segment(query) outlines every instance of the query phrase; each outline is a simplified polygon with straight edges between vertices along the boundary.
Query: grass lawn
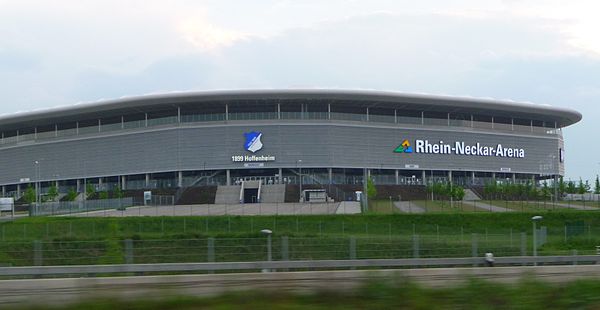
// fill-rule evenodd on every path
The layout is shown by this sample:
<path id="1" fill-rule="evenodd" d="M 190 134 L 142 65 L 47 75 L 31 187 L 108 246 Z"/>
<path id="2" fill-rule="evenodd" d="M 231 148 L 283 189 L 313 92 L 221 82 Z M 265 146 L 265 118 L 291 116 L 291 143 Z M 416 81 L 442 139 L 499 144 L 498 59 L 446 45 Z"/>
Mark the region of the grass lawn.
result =
<path id="1" fill-rule="evenodd" d="M 245 216 L 192 217 L 69 218 L 65 217 L 50 217 L 28 218 L 0 224 L 0 265 L 32 265 L 36 260 L 35 248 L 39 245 L 44 265 L 123 263 L 128 252 L 126 240 L 130 240 L 135 263 L 172 262 L 197 262 L 208 261 L 208 238 L 214 238 L 214 256 L 216 261 L 265 260 L 265 237 L 258 232 L 266 227 L 273 230 L 274 259 L 347 259 L 351 257 L 350 251 L 352 239 L 355 239 L 356 258 L 413 258 L 413 236 L 418 235 L 420 257 L 470 257 L 473 241 L 478 244 L 478 252 L 493 251 L 497 256 L 520 255 L 522 233 L 524 232 L 526 253 L 531 253 L 531 216 L 540 213 L 503 213 L 450 211 L 418 214 L 326 215 L 302 216 Z M 579 254 L 595 254 L 595 245 L 600 245 L 600 213 L 585 211 L 568 210 L 543 213 L 544 218 L 539 226 L 547 226 L 547 242 L 540 249 L 540 255 L 570 254 L 577 249 Z"/>

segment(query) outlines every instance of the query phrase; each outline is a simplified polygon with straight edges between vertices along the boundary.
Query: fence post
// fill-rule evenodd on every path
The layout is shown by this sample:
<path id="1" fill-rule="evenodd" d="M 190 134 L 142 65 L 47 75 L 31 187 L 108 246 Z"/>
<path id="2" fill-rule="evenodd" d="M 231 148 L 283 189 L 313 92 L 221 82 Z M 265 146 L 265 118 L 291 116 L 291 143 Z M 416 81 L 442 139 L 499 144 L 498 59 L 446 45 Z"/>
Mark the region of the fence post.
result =
<path id="1" fill-rule="evenodd" d="M 420 248 L 419 239 L 419 235 L 413 235 L 413 258 L 420 258 Z"/>
<path id="2" fill-rule="evenodd" d="M 133 240 L 131 239 L 126 239 L 124 240 L 125 256 L 125 264 L 132 264 L 134 263 L 133 250 Z"/>
<path id="3" fill-rule="evenodd" d="M 34 240 L 33 242 L 34 260 L 34 265 L 37 266 L 42 266 L 43 264 L 43 249 L 42 242 L 38 240 Z"/>
<path id="4" fill-rule="evenodd" d="M 521 235 L 521 256 L 526 256 L 527 254 L 526 248 L 527 246 L 527 237 L 525 232 L 522 232 Z"/>
<path id="5" fill-rule="evenodd" d="M 356 249 L 356 238 L 353 236 L 351 236 L 349 242 L 349 256 L 350 260 L 356 260 L 357 256 Z"/>
<path id="6" fill-rule="evenodd" d="M 288 236 L 282 236 L 281 239 L 281 257 L 282 261 L 289 261 L 289 240 Z"/>
<path id="7" fill-rule="evenodd" d="M 478 235 L 475 233 L 473 233 L 472 236 L 472 257 L 474 258 L 478 257 Z M 474 268 L 475 267 L 479 264 L 473 264 Z"/>
<path id="8" fill-rule="evenodd" d="M 207 237 L 207 262 L 215 262 L 215 240 L 213 237 L 209 237 L 208 239 Z M 210 274 L 214 273 L 213 271 L 209 271 Z"/>
<path id="9" fill-rule="evenodd" d="M 522 232 L 521 235 L 521 256 L 525 256 L 527 255 L 526 251 L 527 241 L 527 237 L 525 232 Z M 524 263 L 523 265 L 525 265 Z"/>

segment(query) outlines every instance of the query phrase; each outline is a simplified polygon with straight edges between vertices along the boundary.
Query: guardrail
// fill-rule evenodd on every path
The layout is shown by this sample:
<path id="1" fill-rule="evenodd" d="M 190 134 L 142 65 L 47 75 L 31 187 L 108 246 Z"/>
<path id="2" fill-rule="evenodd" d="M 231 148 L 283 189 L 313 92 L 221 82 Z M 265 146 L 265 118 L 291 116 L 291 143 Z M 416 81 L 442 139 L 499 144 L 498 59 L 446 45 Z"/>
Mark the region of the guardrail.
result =
<path id="1" fill-rule="evenodd" d="M 29 276 L 84 275 L 129 273 L 140 275 L 144 273 L 166 273 L 232 271 L 244 271 L 248 272 L 264 270 L 297 270 L 367 268 L 412 268 L 462 266 L 486 266 L 485 258 L 473 257 L 475 258 L 440 258 L 418 259 L 383 259 L 361 260 L 327 260 L 240 262 L 216 263 L 184 263 L 162 264 L 137 264 L 103 265 L 57 266 L 11 267 L 0 267 L 0 276 Z M 495 265 L 538 265 L 547 264 L 552 265 L 559 264 L 600 264 L 600 256 L 592 255 L 584 255 L 580 256 L 537 256 L 499 257 L 495 258 Z"/>

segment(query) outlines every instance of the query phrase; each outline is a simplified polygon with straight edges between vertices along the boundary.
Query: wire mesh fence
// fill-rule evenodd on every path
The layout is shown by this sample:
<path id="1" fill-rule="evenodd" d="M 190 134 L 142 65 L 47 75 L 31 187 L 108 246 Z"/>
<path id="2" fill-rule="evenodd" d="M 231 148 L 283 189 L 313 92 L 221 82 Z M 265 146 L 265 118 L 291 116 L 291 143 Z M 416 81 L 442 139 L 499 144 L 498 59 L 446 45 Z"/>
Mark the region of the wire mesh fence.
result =
<path id="1" fill-rule="evenodd" d="M 13 241 L 0 243 L 0 266 L 15 266 L 122 264 L 208 262 L 267 261 L 268 257 L 269 244 L 266 237 L 244 238 L 209 238 L 159 239 L 142 240 L 124 239 L 92 240 L 88 241 L 53 240 Z M 496 256 L 522 256 L 531 255 L 531 237 L 524 233 L 517 233 L 512 241 L 507 234 L 470 234 L 462 240 L 455 237 L 439 237 L 435 235 L 417 235 L 384 237 L 380 236 L 372 237 L 339 236 L 335 237 L 295 237 L 281 236 L 272 238 L 271 247 L 273 260 L 330 260 L 363 259 L 425 258 L 460 257 L 483 257 L 485 253 L 492 252 Z M 589 255 L 596 254 L 596 249 L 592 247 L 576 250 L 563 250 L 541 251 L 539 255 Z"/>

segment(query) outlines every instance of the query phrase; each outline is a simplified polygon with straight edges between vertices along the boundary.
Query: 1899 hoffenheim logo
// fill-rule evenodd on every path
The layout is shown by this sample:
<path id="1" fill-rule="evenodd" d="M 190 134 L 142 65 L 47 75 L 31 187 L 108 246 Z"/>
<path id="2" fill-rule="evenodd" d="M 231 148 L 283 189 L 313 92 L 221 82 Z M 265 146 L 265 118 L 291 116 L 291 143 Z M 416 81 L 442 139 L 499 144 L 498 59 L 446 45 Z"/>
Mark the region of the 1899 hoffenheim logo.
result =
<path id="1" fill-rule="evenodd" d="M 245 135 L 245 142 L 244 146 L 246 150 L 251 152 L 254 153 L 262 149 L 263 148 L 263 144 L 261 140 L 262 134 L 261 132 L 257 132 L 254 131 L 243 134 Z"/>

